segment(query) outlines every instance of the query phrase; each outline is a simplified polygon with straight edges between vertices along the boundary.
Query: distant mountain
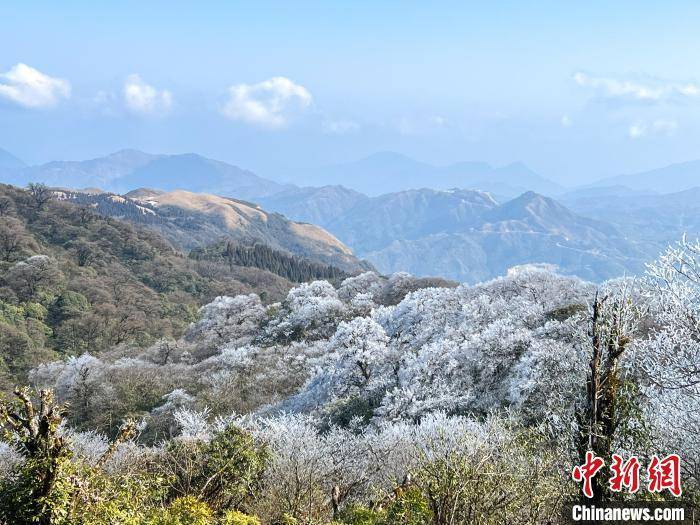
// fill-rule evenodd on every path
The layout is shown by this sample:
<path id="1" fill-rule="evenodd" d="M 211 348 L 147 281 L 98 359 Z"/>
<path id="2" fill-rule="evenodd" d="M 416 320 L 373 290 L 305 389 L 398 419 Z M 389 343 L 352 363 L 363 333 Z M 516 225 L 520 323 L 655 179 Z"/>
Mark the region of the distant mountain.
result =
<path id="1" fill-rule="evenodd" d="M 127 191 L 140 186 L 147 186 L 165 190 L 186 189 L 193 192 L 211 193 L 245 199 L 251 199 L 284 191 L 285 186 L 258 176 L 252 172 L 220 161 L 213 160 L 194 154 L 162 156 L 138 168 L 116 181 L 117 190 Z"/>
<path id="2" fill-rule="evenodd" d="M 603 216 L 628 238 L 645 243 L 655 243 L 660 249 L 668 244 L 677 241 L 684 233 L 693 238 L 700 236 L 700 186 L 679 192 L 664 194 L 636 191 L 620 191 L 614 188 L 601 188 L 585 189 L 570 193 L 562 197 L 564 203 L 576 212 L 590 216 Z"/>
<path id="3" fill-rule="evenodd" d="M 25 167 L 25 163 L 18 158 L 7 151 L 0 148 L 0 169 L 16 169 Z"/>
<path id="4" fill-rule="evenodd" d="M 495 195 L 512 197 L 527 191 L 532 191 L 551 196 L 559 194 L 563 191 L 563 187 L 537 174 L 520 161 L 505 166 L 486 170 L 480 168 L 481 164 L 475 163 L 458 163 L 441 169 L 446 175 L 447 186 L 454 187 L 471 188 L 489 192 Z"/>
<path id="5" fill-rule="evenodd" d="M 633 189 L 629 187 L 621 185 L 614 185 L 612 186 L 586 186 L 575 189 L 562 194 L 558 198 L 563 201 L 567 201 L 582 199 L 604 197 L 612 197 L 616 196 L 625 198 L 633 196 L 657 195 L 656 191 Z"/>
<path id="6" fill-rule="evenodd" d="M 511 266 L 529 263 L 548 263 L 558 265 L 562 272 L 597 281 L 642 270 L 644 261 L 654 256 L 656 245 L 631 242 L 609 224 L 579 215 L 553 199 L 529 191 L 500 205 L 489 193 L 471 190 L 454 190 L 442 191 L 424 189 L 398 192 L 361 200 L 353 207 L 320 224 L 350 246 L 356 254 L 368 260 L 383 272 L 408 271 L 417 275 L 439 275 L 460 281 L 475 282 L 501 275 Z M 302 201 L 295 203 L 294 209 L 304 209 Z M 294 217 L 290 208 L 284 212 Z"/>
<path id="7" fill-rule="evenodd" d="M 342 186 L 331 186 L 293 188 L 268 196 L 256 199 L 264 208 L 282 213 L 299 221 L 322 225 L 330 223 L 335 218 L 370 198 L 365 195 Z"/>
<path id="8" fill-rule="evenodd" d="M 443 191 L 423 189 L 387 194 L 360 202 L 356 207 L 326 223 L 322 223 L 357 251 L 363 253 L 381 249 L 397 239 L 416 239 L 433 233 L 442 232 L 450 233 L 468 230 L 479 224 L 480 218 L 489 210 L 497 206 L 496 201 L 487 193 L 471 190 L 455 190 Z"/>
<path id="9" fill-rule="evenodd" d="M 13 183 L 24 185 L 30 182 L 41 182 L 54 187 L 62 187 L 79 188 L 92 186 L 107 189 L 112 189 L 120 178 L 124 177 L 141 167 L 159 158 L 159 155 L 153 155 L 134 150 L 123 150 L 107 156 L 83 161 L 54 161 L 42 165 L 29 167 L 23 170 L 18 175 L 19 179 Z"/>
<path id="10" fill-rule="evenodd" d="M 247 199 L 251 199 L 280 192 L 288 187 L 260 177 L 251 172 L 223 162 L 213 160 L 194 154 L 170 155 L 153 155 L 134 150 L 123 150 L 107 156 L 85 161 L 58 161 L 22 169 L 11 175 L 7 182 L 19 185 L 25 185 L 30 182 L 42 182 L 50 186 L 76 188 L 94 186 L 118 193 L 126 192 L 138 187 L 145 186 L 169 190 L 181 188 L 196 192 L 207 192 Z"/>
<path id="11" fill-rule="evenodd" d="M 700 185 L 700 160 L 673 164 L 668 166 L 643 172 L 616 176 L 601 180 L 590 186 L 599 187 L 622 185 L 638 191 L 642 190 L 663 193 L 680 192 Z"/>
<path id="12" fill-rule="evenodd" d="M 441 167 L 418 161 L 397 153 L 384 152 L 371 155 L 361 160 L 310 171 L 304 173 L 305 179 L 314 184 L 329 184 L 342 185 L 372 196 L 410 189 L 430 188 L 437 189 L 447 189 L 455 187 L 481 190 L 509 197 L 515 196 L 530 189 L 550 196 L 562 192 L 561 186 L 538 175 L 521 163 L 515 163 L 497 168 L 481 162 L 463 162 Z"/>
<path id="13" fill-rule="evenodd" d="M 86 193 L 70 191 L 57 191 L 58 198 L 89 206 L 102 215 L 118 218 L 156 230 L 176 246 L 186 250 L 205 247 L 218 242 L 222 239 L 233 239 L 248 244 L 261 243 L 271 248 L 315 262 L 330 265 L 351 273 L 367 269 L 372 267 L 358 260 L 342 242 L 319 226 L 291 221 L 279 214 L 266 212 L 257 205 L 241 200 L 181 190 L 167 192 L 155 190 L 137 189 L 123 196 L 111 193 Z"/>
<path id="14" fill-rule="evenodd" d="M 554 200 L 530 191 L 491 210 L 483 216 L 484 222 L 481 228 L 485 231 L 521 232 L 544 233 L 563 236 L 567 240 L 576 238 L 593 240 L 599 233 L 609 237 L 619 235 L 615 228 L 605 222 L 589 219 L 574 213 L 561 204 Z"/>

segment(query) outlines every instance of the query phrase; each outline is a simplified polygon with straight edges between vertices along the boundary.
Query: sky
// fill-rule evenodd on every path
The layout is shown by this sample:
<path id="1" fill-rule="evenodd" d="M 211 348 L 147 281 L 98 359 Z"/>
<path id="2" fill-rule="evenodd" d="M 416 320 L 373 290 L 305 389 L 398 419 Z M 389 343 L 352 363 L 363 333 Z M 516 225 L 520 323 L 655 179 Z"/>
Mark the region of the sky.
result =
<path id="1" fill-rule="evenodd" d="M 92 158 L 128 147 L 155 153 L 197 153 L 252 169 L 264 176 L 303 183 L 304 169 L 355 160 L 379 151 L 394 151 L 437 165 L 470 160 L 502 165 L 519 160 L 550 179 L 571 187 L 611 175 L 634 172 L 700 158 L 700 31 L 700 3 L 691 1 L 540 2 L 286 1 L 225 2 L 125 1 L 107 3 L 80 1 L 0 2 L 0 146 L 29 163 Z"/>

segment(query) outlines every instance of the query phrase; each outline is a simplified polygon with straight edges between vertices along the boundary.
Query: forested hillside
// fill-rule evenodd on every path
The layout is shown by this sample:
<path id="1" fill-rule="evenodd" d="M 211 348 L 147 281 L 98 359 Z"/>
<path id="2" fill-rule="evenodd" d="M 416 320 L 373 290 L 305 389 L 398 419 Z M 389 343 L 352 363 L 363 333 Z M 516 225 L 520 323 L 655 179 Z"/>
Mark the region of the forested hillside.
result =
<path id="1" fill-rule="evenodd" d="M 44 360 L 90 351 L 94 353 L 123 344 L 147 345 L 162 337 L 178 337 L 189 323 L 196 319 L 198 307 L 217 296 L 255 292 L 267 301 L 280 299 L 292 285 L 288 279 L 251 265 L 212 260 L 196 260 L 177 250 L 156 233 L 114 219 L 104 218 L 87 208 L 53 200 L 51 192 L 39 185 L 28 191 L 2 185 L 0 189 L 0 381 L 5 390 L 14 382 L 26 380 L 26 370 Z"/>
<path id="2" fill-rule="evenodd" d="M 202 248 L 196 248 L 190 252 L 190 257 L 199 260 L 225 261 L 230 267 L 236 266 L 253 267 L 266 270 L 297 283 L 319 279 L 336 280 L 350 275 L 334 266 L 319 264 L 277 251 L 263 244 L 256 243 L 248 246 L 232 240 L 227 240 Z"/>

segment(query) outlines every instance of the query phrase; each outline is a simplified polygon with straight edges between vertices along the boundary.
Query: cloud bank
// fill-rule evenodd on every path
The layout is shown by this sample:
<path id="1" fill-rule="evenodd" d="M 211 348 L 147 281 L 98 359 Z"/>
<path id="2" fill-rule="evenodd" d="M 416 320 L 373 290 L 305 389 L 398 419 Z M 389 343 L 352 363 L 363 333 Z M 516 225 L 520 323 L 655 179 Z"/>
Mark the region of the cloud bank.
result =
<path id="1" fill-rule="evenodd" d="M 268 128 L 281 128 L 287 125 L 294 115 L 308 108 L 312 102 L 312 94 L 305 88 L 284 77 L 274 77 L 256 84 L 239 84 L 231 86 L 228 91 L 228 98 L 222 109 L 222 113 L 228 118 Z"/>
<path id="2" fill-rule="evenodd" d="M 51 77 L 23 63 L 18 63 L 7 72 L 0 75 L 0 96 L 22 107 L 34 109 L 42 109 L 56 106 L 60 100 L 70 98 L 71 92 L 71 85 L 67 80 Z"/>
<path id="3" fill-rule="evenodd" d="M 674 120 L 662 119 L 657 119 L 650 123 L 643 121 L 637 121 L 630 126 L 628 131 L 629 137 L 635 139 L 650 135 L 663 135 L 670 136 L 674 134 L 678 127 L 678 123 Z"/>
<path id="4" fill-rule="evenodd" d="M 700 99 L 700 84 L 690 82 L 680 83 L 652 80 L 645 81 L 592 76 L 582 72 L 576 72 L 573 78 L 578 85 L 595 90 L 601 98 L 652 103 L 656 103 L 694 99 Z"/>

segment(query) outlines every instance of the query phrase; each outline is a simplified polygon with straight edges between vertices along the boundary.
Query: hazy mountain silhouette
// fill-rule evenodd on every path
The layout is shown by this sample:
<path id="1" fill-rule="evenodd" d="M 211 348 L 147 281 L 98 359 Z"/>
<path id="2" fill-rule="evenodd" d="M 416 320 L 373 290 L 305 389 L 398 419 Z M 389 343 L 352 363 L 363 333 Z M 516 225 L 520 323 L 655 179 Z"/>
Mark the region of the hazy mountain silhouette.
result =
<path id="1" fill-rule="evenodd" d="M 0 149 L 0 169 L 15 169 L 24 167 L 25 163 L 21 160 L 9 152 L 1 148 Z"/>
<path id="2" fill-rule="evenodd" d="M 615 176 L 603 179 L 591 185 L 593 187 L 601 187 L 621 185 L 632 188 L 636 191 L 650 191 L 662 193 L 680 192 L 700 185 L 700 159 L 686 162 L 673 164 L 664 167 L 642 172 Z"/>
<path id="3" fill-rule="evenodd" d="M 514 163 L 501 167 L 494 167 L 482 162 L 461 162 L 445 166 L 437 166 L 414 160 L 407 156 L 392 152 L 380 152 L 354 162 L 339 164 L 305 172 L 305 179 L 309 184 L 326 185 L 342 185 L 371 196 L 410 189 L 430 188 L 437 189 L 447 189 L 455 187 L 481 190 L 508 197 L 515 196 L 527 190 L 531 190 L 550 195 L 554 195 L 563 191 L 561 186 L 535 173 L 522 163 Z"/>
<path id="4" fill-rule="evenodd" d="M 6 181 L 18 185 L 24 185 L 30 182 L 42 182 L 51 186 L 76 188 L 96 187 L 121 193 L 139 187 L 145 186 L 168 190 L 183 188 L 191 191 L 213 193 L 247 199 L 271 194 L 284 190 L 287 186 L 262 178 L 247 170 L 219 161 L 213 160 L 194 154 L 170 155 L 154 155 L 135 150 L 123 150 L 107 156 L 84 161 L 57 161 L 18 170 Z"/>

